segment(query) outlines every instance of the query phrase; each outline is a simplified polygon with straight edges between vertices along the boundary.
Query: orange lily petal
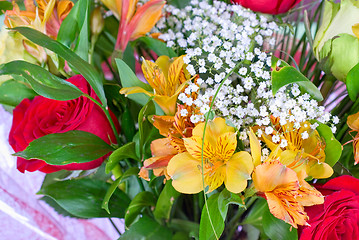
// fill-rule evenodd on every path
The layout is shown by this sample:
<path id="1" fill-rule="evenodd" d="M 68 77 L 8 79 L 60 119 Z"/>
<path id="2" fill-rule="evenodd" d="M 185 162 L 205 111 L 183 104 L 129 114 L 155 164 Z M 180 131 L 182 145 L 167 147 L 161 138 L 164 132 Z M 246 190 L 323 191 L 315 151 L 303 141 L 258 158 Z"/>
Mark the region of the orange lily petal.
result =
<path id="1" fill-rule="evenodd" d="M 42 20 L 42 24 L 44 24 L 48 21 L 51 16 L 56 3 L 56 0 L 50 0 L 46 5 L 45 9 L 44 10 L 44 15 Z"/>
<path id="2" fill-rule="evenodd" d="M 155 90 L 157 94 L 165 95 L 166 93 L 162 91 L 161 86 L 161 84 L 165 83 L 166 81 L 165 82 L 166 79 L 162 71 L 157 65 L 157 64 L 147 60 L 144 60 L 141 67 L 145 78 L 151 87 Z"/>
<path id="3" fill-rule="evenodd" d="M 310 206 L 324 203 L 324 197 L 320 192 L 310 185 L 303 179 L 301 181 L 300 179 L 299 197 L 297 197 L 298 202 L 304 206 Z"/>
<path id="4" fill-rule="evenodd" d="M 175 121 L 173 116 L 159 116 L 155 115 L 154 117 L 153 115 L 153 121 L 154 119 L 153 125 L 158 129 L 160 134 L 163 136 L 168 137 L 169 133 L 169 129 L 174 126 L 173 125 L 174 121 Z"/>
<path id="5" fill-rule="evenodd" d="M 173 179 L 172 184 L 175 189 L 179 192 L 189 194 L 194 194 L 199 192 L 203 190 L 202 175 L 200 169 L 201 163 L 190 155 L 189 153 L 180 153 L 173 157 L 170 161 L 167 167 L 167 171 L 168 175 Z"/>
<path id="6" fill-rule="evenodd" d="M 241 152 L 235 153 L 226 164 L 226 172 L 225 185 L 228 190 L 234 193 L 238 193 L 243 191 L 246 188 L 247 184 L 247 180 L 249 179 L 254 167 L 252 162 L 252 158 L 250 154 L 248 152 L 242 151 Z"/>
<path id="7" fill-rule="evenodd" d="M 144 35 L 149 32 L 160 18 L 162 13 L 162 9 L 165 4 L 165 1 L 161 0 L 150 0 L 142 6 L 137 9 L 137 11 L 131 20 L 128 26 L 128 32 L 131 32 L 131 35 L 130 40 L 132 41 Z"/>
<path id="8" fill-rule="evenodd" d="M 321 163 L 313 161 L 315 163 L 311 165 L 309 163 L 307 172 L 308 176 L 319 179 L 329 178 L 334 172 L 331 166 L 326 163 Z"/>

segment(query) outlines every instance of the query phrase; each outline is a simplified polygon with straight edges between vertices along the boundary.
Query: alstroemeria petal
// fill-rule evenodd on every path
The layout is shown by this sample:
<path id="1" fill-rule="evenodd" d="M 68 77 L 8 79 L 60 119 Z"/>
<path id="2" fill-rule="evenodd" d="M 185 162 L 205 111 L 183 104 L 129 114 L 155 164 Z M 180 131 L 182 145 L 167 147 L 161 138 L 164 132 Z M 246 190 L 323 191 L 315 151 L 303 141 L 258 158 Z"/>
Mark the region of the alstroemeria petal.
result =
<path id="1" fill-rule="evenodd" d="M 334 173 L 332 167 L 331 167 L 326 163 L 318 163 L 314 161 L 311 161 L 315 163 L 311 165 L 309 163 L 307 172 L 308 176 L 310 176 L 314 178 L 322 179 L 325 178 L 329 178 Z"/>
<path id="2" fill-rule="evenodd" d="M 347 121 L 348 126 L 353 130 L 358 131 L 359 131 L 359 112 L 356 113 L 352 115 L 348 116 Z"/>
<path id="3" fill-rule="evenodd" d="M 163 89 L 162 85 L 165 81 L 165 79 L 164 75 L 162 71 L 157 65 L 156 63 L 146 60 L 144 60 L 141 67 L 145 78 L 149 84 L 155 91 L 156 95 L 157 94 L 165 95 L 166 93 L 162 91 Z"/>
<path id="4" fill-rule="evenodd" d="M 251 152 L 253 159 L 254 166 L 258 166 L 261 162 L 261 147 L 260 143 L 258 139 L 251 128 L 250 129 L 249 134 L 250 146 Z"/>
<path id="5" fill-rule="evenodd" d="M 320 192 L 310 185 L 303 179 L 299 181 L 300 185 L 299 192 L 299 197 L 297 197 L 298 202 L 304 206 L 310 206 L 324 203 L 324 197 Z"/>
<path id="6" fill-rule="evenodd" d="M 125 96 L 132 94 L 139 93 L 143 93 L 151 97 L 155 95 L 154 94 L 147 91 L 142 88 L 138 87 L 126 87 L 128 88 L 123 88 L 120 90 L 120 94 L 125 94 Z"/>
<path id="7" fill-rule="evenodd" d="M 255 187 L 258 191 L 263 192 L 273 191 L 277 186 L 284 185 L 289 183 L 298 181 L 297 175 L 294 171 L 282 164 L 278 161 L 273 161 L 269 162 L 265 162 L 255 168 L 252 177 Z"/>
<path id="8" fill-rule="evenodd" d="M 74 5 L 75 4 L 71 1 L 65 0 L 66 1 L 62 0 L 64 1 L 59 1 L 57 4 L 57 14 L 60 20 L 60 21 L 64 20 L 64 19 L 69 13 Z"/>
<path id="9" fill-rule="evenodd" d="M 251 155 L 248 152 L 242 151 L 241 152 L 235 153 L 231 158 L 226 164 L 226 172 L 225 185 L 228 190 L 234 193 L 238 193 L 243 191 L 246 188 L 247 184 L 247 180 L 249 179 L 254 167 L 253 164 Z"/>
<path id="10" fill-rule="evenodd" d="M 194 136 L 190 138 L 184 138 L 184 144 L 189 154 L 195 158 L 200 161 L 202 158 L 202 138 L 200 137 Z M 215 154 L 215 150 L 214 146 L 205 141 L 204 143 L 203 154 L 203 159 L 204 161 L 207 159 L 211 159 L 213 158 Z"/>
<path id="11" fill-rule="evenodd" d="M 127 30 L 132 33 L 131 34 L 130 41 L 134 40 L 144 35 L 150 31 L 159 19 L 160 18 L 162 13 L 162 9 L 165 4 L 165 1 L 161 0 L 150 0 L 142 6 L 137 9 L 137 11 L 131 20 L 129 24 Z"/>
<path id="12" fill-rule="evenodd" d="M 162 139 L 157 139 L 151 142 L 151 151 L 153 156 L 156 157 L 161 156 L 172 155 L 177 154 L 177 150 L 172 146 L 169 138 L 160 138 Z"/>
<path id="13" fill-rule="evenodd" d="M 168 175 L 172 178 L 173 182 L 172 183 L 173 187 L 179 192 L 189 194 L 194 194 L 199 192 L 203 190 L 202 175 L 200 169 L 201 163 L 190 155 L 191 154 L 187 153 L 182 153 L 178 154 L 171 159 L 167 167 L 167 171 Z"/>
<path id="14" fill-rule="evenodd" d="M 359 38 L 359 23 L 356 23 L 358 24 L 354 24 L 352 27 L 352 30 L 356 37 Z"/>
<path id="15" fill-rule="evenodd" d="M 50 0 L 47 4 L 45 9 L 44 11 L 44 15 L 42 20 L 42 24 L 45 24 L 47 22 L 51 15 L 55 6 L 56 2 L 56 0 Z"/>
<path id="16" fill-rule="evenodd" d="M 166 137 L 168 137 L 169 133 L 170 133 L 169 130 L 173 126 L 175 119 L 173 116 L 160 116 L 154 115 L 153 118 L 153 125 L 158 129 L 160 134 Z"/>
<path id="17" fill-rule="evenodd" d="M 216 150 L 215 150 L 217 157 L 223 161 L 229 160 L 232 156 L 236 148 L 237 144 L 236 133 L 228 132 L 223 134 L 218 138 L 217 139 Z"/>

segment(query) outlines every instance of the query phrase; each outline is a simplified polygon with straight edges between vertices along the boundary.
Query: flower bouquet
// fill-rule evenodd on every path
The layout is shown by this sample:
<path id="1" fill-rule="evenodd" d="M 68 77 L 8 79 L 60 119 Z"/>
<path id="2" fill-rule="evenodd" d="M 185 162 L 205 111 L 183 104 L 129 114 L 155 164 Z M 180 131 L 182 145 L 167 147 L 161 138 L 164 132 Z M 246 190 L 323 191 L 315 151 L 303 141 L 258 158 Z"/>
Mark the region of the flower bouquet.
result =
<path id="1" fill-rule="evenodd" d="M 79 1 L 57 0 L 27 0 L 19 2 L 0 2 L 5 25 L 0 34 L 0 103 L 14 114 L 9 140 L 17 158 L 17 168 L 21 173 L 40 171 L 47 174 L 38 193 L 42 199 L 62 215 L 78 218 L 124 218 L 125 232 L 119 231 L 119 239 L 351 239 L 357 238 L 359 202 L 358 137 L 352 132 L 359 132 L 359 2 L 354 0 L 302 2 L 297 0 L 248 1 L 151 0 L 147 1 L 123 0 Z"/>

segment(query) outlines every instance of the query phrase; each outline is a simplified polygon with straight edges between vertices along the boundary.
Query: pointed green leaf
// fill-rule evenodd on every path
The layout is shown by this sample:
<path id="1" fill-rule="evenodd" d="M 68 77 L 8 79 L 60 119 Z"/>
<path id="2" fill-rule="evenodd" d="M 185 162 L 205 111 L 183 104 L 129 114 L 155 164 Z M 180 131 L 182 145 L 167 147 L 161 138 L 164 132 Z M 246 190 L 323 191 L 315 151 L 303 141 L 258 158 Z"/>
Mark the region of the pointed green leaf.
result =
<path id="1" fill-rule="evenodd" d="M 167 47 L 166 43 L 163 42 L 157 39 L 151 38 L 152 37 L 143 36 L 145 37 L 141 37 L 136 40 L 137 41 L 144 43 L 148 48 L 152 50 L 159 56 L 165 55 L 171 58 L 176 57 L 177 57 L 177 55 L 171 48 Z"/>
<path id="2" fill-rule="evenodd" d="M 121 191 L 117 191 L 113 196 L 113 200 L 110 205 L 111 215 L 101 208 L 102 199 L 109 185 L 105 182 L 98 180 L 84 178 L 82 179 L 59 181 L 42 187 L 38 194 L 42 194 L 51 198 L 61 207 L 71 214 L 81 218 L 90 218 L 113 217 L 123 218 L 130 201 L 126 194 Z"/>
<path id="3" fill-rule="evenodd" d="M 161 192 L 161 193 L 157 201 L 156 206 L 154 212 L 153 212 L 156 219 L 161 222 L 164 220 L 166 221 L 170 219 L 170 215 L 174 201 L 180 196 L 180 193 L 175 190 L 172 185 L 172 180 L 170 180 L 166 182 L 165 186 Z"/>
<path id="4" fill-rule="evenodd" d="M 69 100 L 74 99 L 79 97 L 83 94 L 75 85 L 52 74 L 40 66 L 23 61 L 19 60 L 0 65 L 0 75 L 18 75 L 26 79 L 31 86 L 38 94 L 51 99 L 60 100 Z"/>
<path id="5" fill-rule="evenodd" d="M 226 220 L 222 216 L 227 214 L 227 210 L 223 215 L 220 210 L 218 204 L 218 200 L 220 193 L 216 193 L 207 199 L 207 207 L 204 205 L 201 216 L 199 234 L 199 239 L 202 240 L 214 240 L 219 239 L 224 229 L 224 220 Z"/>
<path id="6" fill-rule="evenodd" d="M 130 176 L 137 175 L 139 171 L 140 170 L 136 167 L 131 167 L 133 168 L 128 169 L 122 176 L 116 179 L 116 181 L 114 181 L 108 189 L 102 203 L 101 207 L 107 211 L 109 214 L 110 212 L 109 207 L 108 209 L 110 199 L 113 194 L 120 184 L 130 177 Z"/>
<path id="7" fill-rule="evenodd" d="M 359 76 L 359 63 L 355 65 L 349 72 L 346 79 L 346 83 L 348 94 L 351 100 L 354 102 L 356 101 L 359 91 L 359 80 L 358 82 Z"/>
<path id="8" fill-rule="evenodd" d="M 15 107 L 25 98 L 31 99 L 35 97 L 37 95 L 31 88 L 27 87 L 25 83 L 23 82 L 18 81 L 14 80 L 8 80 L 0 85 L 0 104 L 4 104 Z"/>
<path id="9" fill-rule="evenodd" d="M 125 222 L 126 227 L 129 227 L 134 221 L 144 208 L 150 206 L 155 206 L 156 202 L 156 199 L 153 193 L 145 191 L 146 192 L 141 192 L 137 194 L 131 202 L 127 210 L 126 209 Z"/>
<path id="10" fill-rule="evenodd" d="M 106 165 L 106 173 L 109 173 L 121 160 L 129 158 L 132 159 L 139 161 L 139 160 L 136 154 L 135 147 L 135 143 L 133 142 L 129 142 L 131 143 L 128 143 L 115 150 L 109 157 L 109 159 Z"/>
<path id="11" fill-rule="evenodd" d="M 99 98 L 103 106 L 107 106 L 107 101 L 105 97 L 101 77 L 94 67 L 85 61 L 77 55 L 64 45 L 57 41 L 52 39 L 44 34 L 34 29 L 26 27 L 18 27 L 11 29 L 17 31 L 36 44 L 37 44 L 54 52 L 67 61 L 85 78 L 92 87 L 95 92 Z"/>
<path id="12" fill-rule="evenodd" d="M 113 148 L 96 135 L 87 132 L 75 130 L 63 133 L 58 133 L 46 135 L 40 138 L 33 140 L 25 150 L 14 154 L 13 155 L 27 159 L 40 159 L 51 165 L 64 165 L 72 163 L 83 163 L 95 160 L 114 150 Z"/>
<path id="13" fill-rule="evenodd" d="M 279 89 L 289 84 L 293 84 L 294 83 L 298 84 L 301 90 L 302 91 L 306 92 L 313 97 L 316 101 L 322 101 L 323 97 L 320 92 L 318 88 L 308 79 L 300 72 L 293 67 L 283 62 L 282 66 L 277 67 L 278 58 L 273 57 L 272 61 L 272 75 L 271 73 L 272 81 L 272 91 L 275 95 Z"/>

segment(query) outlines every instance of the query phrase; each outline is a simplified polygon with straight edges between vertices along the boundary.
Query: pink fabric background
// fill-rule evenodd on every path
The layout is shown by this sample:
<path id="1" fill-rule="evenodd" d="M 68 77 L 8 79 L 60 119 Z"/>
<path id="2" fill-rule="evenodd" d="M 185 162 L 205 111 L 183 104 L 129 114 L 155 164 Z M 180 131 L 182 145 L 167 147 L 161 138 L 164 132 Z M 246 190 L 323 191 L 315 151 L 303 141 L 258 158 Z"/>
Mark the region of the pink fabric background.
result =
<path id="1" fill-rule="evenodd" d="M 25 240 L 53 240 L 57 239 L 62 240 L 68 240 L 72 239 L 81 240 L 91 240 L 99 239 L 104 240 L 117 239 L 119 235 L 110 223 L 108 219 L 95 219 L 87 220 L 64 217 L 58 214 L 44 202 L 37 200 L 42 197 L 36 194 L 40 187 L 45 174 L 38 172 L 31 173 L 27 172 L 23 174 L 16 170 L 16 159 L 11 156 L 12 150 L 8 143 L 8 135 L 11 125 L 12 119 L 12 115 L 4 110 L 0 104 L 0 224 L 1 228 L 0 233 L 0 239 Z M 123 232 L 124 229 L 122 220 L 117 219 L 113 219 L 118 228 Z"/>

